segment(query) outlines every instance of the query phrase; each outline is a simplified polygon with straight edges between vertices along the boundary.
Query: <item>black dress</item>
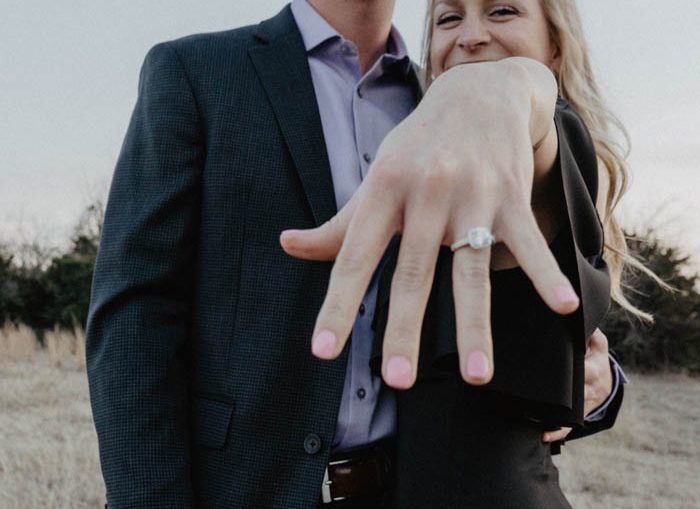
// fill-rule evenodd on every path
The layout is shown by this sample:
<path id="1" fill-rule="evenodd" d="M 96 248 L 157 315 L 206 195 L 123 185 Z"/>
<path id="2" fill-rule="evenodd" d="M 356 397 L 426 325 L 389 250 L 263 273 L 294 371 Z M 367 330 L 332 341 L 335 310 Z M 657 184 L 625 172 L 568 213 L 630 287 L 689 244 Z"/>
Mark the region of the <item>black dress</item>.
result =
<path id="1" fill-rule="evenodd" d="M 397 394 L 398 416 L 397 445 L 398 481 L 395 504 L 397 508 L 531 509 L 570 508 L 558 485 L 558 473 L 551 460 L 550 446 L 541 442 L 542 431 L 566 425 L 582 431 L 585 342 L 608 312 L 610 289 L 608 270 L 602 257 L 603 230 L 595 208 L 598 181 L 596 156 L 590 135 L 578 114 L 564 100 L 558 100 L 555 116 L 560 148 L 553 172 L 560 177 L 569 219 L 550 247 L 561 267 L 581 297 L 581 306 L 573 315 L 561 316 L 548 309 L 521 268 L 491 272 L 492 298 L 492 324 L 495 369 L 493 380 L 484 387 L 472 387 L 461 380 L 458 364 L 451 276 L 452 254 L 448 247 L 442 247 L 437 263 L 434 282 L 423 323 L 417 381 L 413 388 Z M 390 250 L 380 279 L 374 325 L 376 333 L 372 363 L 374 373 L 380 373 L 383 338 L 388 313 L 391 278 L 398 254 L 398 241 Z"/>

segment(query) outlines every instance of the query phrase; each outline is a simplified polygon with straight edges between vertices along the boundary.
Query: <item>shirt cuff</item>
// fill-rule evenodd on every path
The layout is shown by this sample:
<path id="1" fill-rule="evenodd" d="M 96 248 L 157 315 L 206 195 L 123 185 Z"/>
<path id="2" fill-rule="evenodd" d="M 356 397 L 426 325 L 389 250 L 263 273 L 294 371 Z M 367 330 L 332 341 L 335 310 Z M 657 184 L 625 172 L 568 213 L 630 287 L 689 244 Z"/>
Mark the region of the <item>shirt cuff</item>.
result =
<path id="1" fill-rule="evenodd" d="M 605 417 L 607 409 L 610 404 L 615 397 L 619 389 L 620 384 L 628 384 L 629 381 L 618 362 L 613 356 L 608 354 L 613 378 L 613 387 L 611 393 L 601 405 L 590 413 L 584 418 L 585 422 L 596 422 L 601 420 Z"/>

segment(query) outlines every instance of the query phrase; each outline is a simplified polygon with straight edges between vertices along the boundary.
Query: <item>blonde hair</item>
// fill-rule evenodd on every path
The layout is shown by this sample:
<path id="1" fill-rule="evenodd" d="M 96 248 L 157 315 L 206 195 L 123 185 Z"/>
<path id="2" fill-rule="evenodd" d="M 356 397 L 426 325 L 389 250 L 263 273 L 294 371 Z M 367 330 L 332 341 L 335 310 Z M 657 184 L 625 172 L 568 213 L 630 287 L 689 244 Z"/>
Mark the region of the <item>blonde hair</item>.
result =
<path id="1" fill-rule="evenodd" d="M 620 306 L 643 320 L 653 321 L 652 315 L 635 307 L 624 295 L 623 273 L 630 269 L 641 271 L 668 290 L 672 288 L 638 260 L 629 254 L 625 236 L 613 213 L 627 189 L 629 181 L 629 172 L 626 160 L 629 153 L 629 137 L 624 127 L 605 105 L 593 73 L 579 12 L 574 0 L 540 0 L 549 27 L 551 39 L 559 51 L 560 65 L 556 74 L 559 87 L 559 95 L 573 106 L 580 115 L 589 130 L 593 140 L 599 164 L 606 170 L 610 183 L 605 204 L 604 234 L 605 238 L 604 257 L 609 267 L 611 280 L 611 297 Z M 432 19 L 432 5 L 434 0 L 429 0 L 424 42 L 423 67 L 425 71 L 424 81 L 427 87 L 432 80 L 432 71 L 430 63 L 430 52 L 433 26 Z M 622 138 L 622 142 L 618 142 L 614 135 L 615 130 Z"/>

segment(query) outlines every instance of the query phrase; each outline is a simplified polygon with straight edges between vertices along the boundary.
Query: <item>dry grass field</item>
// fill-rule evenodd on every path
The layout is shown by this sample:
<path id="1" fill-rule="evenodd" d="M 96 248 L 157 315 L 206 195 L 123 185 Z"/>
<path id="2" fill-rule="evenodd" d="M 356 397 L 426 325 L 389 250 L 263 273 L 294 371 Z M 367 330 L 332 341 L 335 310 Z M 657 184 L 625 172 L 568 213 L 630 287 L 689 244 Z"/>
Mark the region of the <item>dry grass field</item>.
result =
<path id="1" fill-rule="evenodd" d="M 103 508 L 104 488 L 100 472 L 96 436 L 92 422 L 84 366 L 84 340 L 81 331 L 70 333 L 56 331 L 46 336 L 46 348 L 40 350 L 31 331 L 7 326 L 0 331 L 0 509 L 46 508 L 57 509 Z M 700 380 L 677 375 L 649 376 L 631 375 L 632 383 L 627 389 L 626 400 L 615 430 L 591 438 L 569 443 L 555 460 L 560 469 L 563 488 L 576 509 L 688 509 L 700 507 Z"/>

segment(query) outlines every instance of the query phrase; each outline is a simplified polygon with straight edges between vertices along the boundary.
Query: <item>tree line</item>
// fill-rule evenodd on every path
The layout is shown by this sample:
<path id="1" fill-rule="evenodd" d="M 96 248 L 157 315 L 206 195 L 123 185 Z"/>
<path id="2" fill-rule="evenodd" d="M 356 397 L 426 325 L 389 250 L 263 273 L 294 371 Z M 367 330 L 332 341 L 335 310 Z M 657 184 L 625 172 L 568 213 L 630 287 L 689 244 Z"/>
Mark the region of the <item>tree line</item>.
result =
<path id="1" fill-rule="evenodd" d="M 26 324 L 34 329 L 41 341 L 44 331 L 52 329 L 56 326 L 69 329 L 79 326 L 84 327 L 87 320 L 92 275 L 101 233 L 104 208 L 100 202 L 87 208 L 82 215 L 75 229 L 68 249 L 63 252 L 54 252 L 35 243 L 12 248 L 0 245 L 0 326 L 7 321 Z"/>
<path id="2" fill-rule="evenodd" d="M 653 324 L 644 323 L 617 306 L 613 305 L 602 328 L 625 367 L 648 371 L 681 369 L 691 373 L 700 373 L 700 299 L 698 274 L 688 274 L 689 256 L 682 254 L 678 248 L 665 245 L 651 229 L 640 235 L 628 234 L 631 253 L 676 290 L 670 293 L 642 274 L 630 272 L 625 277 L 628 298 L 634 305 L 656 316 Z M 50 255 L 37 246 L 30 250 L 33 256 L 20 256 L 7 247 L 0 246 L 0 324 L 9 321 L 26 324 L 36 331 L 40 339 L 44 332 L 57 326 L 67 328 L 85 325 L 87 318 L 92 274 L 100 238 L 104 208 L 99 202 L 87 208 L 75 229 L 68 250 Z"/>

